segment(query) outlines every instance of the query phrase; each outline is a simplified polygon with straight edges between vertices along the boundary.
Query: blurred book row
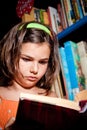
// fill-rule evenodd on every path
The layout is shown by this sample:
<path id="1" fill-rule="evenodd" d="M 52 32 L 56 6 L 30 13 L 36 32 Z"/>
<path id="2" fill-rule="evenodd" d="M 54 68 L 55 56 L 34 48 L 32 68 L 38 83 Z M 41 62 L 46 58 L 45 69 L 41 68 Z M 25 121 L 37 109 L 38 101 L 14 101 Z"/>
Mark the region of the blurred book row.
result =
<path id="1" fill-rule="evenodd" d="M 76 94 L 81 91 L 85 89 L 87 89 L 87 43 L 85 41 L 81 41 L 77 43 L 76 43 L 72 41 L 67 41 L 63 44 L 65 45 L 58 48 L 59 53 L 60 65 L 61 69 L 60 73 L 62 73 L 58 75 L 57 80 L 56 80 L 54 85 L 52 86 L 54 87 L 56 92 L 58 96 L 59 97 L 66 98 L 70 100 L 74 100 Z"/>
<path id="2" fill-rule="evenodd" d="M 54 30 L 56 34 L 60 33 L 62 31 L 73 24 L 77 21 L 81 19 L 85 16 L 87 16 L 87 1 L 85 0 L 59 0 L 57 5 L 56 8 L 52 7 L 53 6 L 48 6 L 48 8 L 46 9 L 42 9 L 34 7 L 32 7 L 32 9 L 30 13 L 24 13 L 22 17 L 22 21 L 24 22 L 25 21 L 38 21 L 51 26 L 53 30 Z"/>

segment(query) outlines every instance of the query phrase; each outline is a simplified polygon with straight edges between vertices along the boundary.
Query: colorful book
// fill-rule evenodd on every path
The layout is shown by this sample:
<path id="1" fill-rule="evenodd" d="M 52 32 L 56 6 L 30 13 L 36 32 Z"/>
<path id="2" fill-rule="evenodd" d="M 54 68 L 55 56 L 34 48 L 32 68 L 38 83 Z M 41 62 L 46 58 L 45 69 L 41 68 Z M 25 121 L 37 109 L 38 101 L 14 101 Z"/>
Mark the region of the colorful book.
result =
<path id="1" fill-rule="evenodd" d="M 63 98 L 63 94 L 62 87 L 59 75 L 58 75 L 55 80 L 53 84 L 52 85 L 52 91 L 54 91 L 56 93 L 57 97 Z"/>
<path id="2" fill-rule="evenodd" d="M 35 21 L 39 21 L 40 23 L 40 9 L 38 8 L 33 7 L 30 13 L 31 14 L 25 13 L 24 14 L 22 17 L 22 22 Z"/>
<path id="3" fill-rule="evenodd" d="M 31 14 L 25 13 L 23 14 L 22 18 L 22 22 L 35 21 L 36 21 L 34 14 L 34 9 L 36 8 L 33 7 L 30 13 Z"/>
<path id="4" fill-rule="evenodd" d="M 65 83 L 65 88 L 67 96 L 67 97 L 69 100 L 73 100 L 74 99 L 73 95 L 74 97 L 72 90 L 72 88 L 70 78 L 68 67 L 65 53 L 65 48 L 64 47 L 60 47 L 59 50 L 61 60 L 61 64 L 62 66 L 63 72 L 65 79 L 66 83 L 65 81 L 66 85 Z"/>
<path id="5" fill-rule="evenodd" d="M 60 17 L 58 15 L 57 9 L 53 7 L 49 6 L 48 7 L 47 9 L 49 20 L 50 23 L 49 23 L 52 28 L 56 34 L 57 34 L 63 30 L 62 25 L 60 19 Z"/>
<path id="6" fill-rule="evenodd" d="M 17 112 L 16 119 L 13 125 L 12 126 L 13 129 L 12 130 L 47 130 L 59 130 L 82 129 L 80 128 L 85 129 L 83 128 L 87 129 L 87 114 L 81 113 L 80 114 L 80 109 L 81 109 L 78 102 L 68 100 L 60 98 L 49 97 L 45 96 L 22 93 L 21 92 L 19 103 Z"/>
<path id="7" fill-rule="evenodd" d="M 63 24 L 64 29 L 68 27 L 68 22 L 66 14 L 64 5 L 64 1 L 62 0 L 60 0 L 61 6 L 62 11 L 61 9 L 62 14 L 62 18 L 64 22 L 64 26 Z"/>
<path id="8" fill-rule="evenodd" d="M 64 18 L 62 9 L 61 4 L 62 3 L 58 3 L 57 6 L 57 11 L 59 14 L 60 19 L 63 30 L 64 29 L 66 28 Z"/>
<path id="9" fill-rule="evenodd" d="M 84 16 L 87 16 L 87 0 L 81 0 L 82 8 L 83 8 Z"/>
<path id="10" fill-rule="evenodd" d="M 60 72 L 57 77 L 58 87 L 59 85 L 60 94 L 61 96 L 59 97 L 64 98 L 63 86 L 62 85 L 61 81 Z"/>
<path id="11" fill-rule="evenodd" d="M 49 20 L 47 11 L 44 9 L 40 9 L 40 19 L 41 23 L 48 25 L 49 25 Z"/>
<path id="12" fill-rule="evenodd" d="M 75 17 L 73 17 L 73 12 L 72 7 L 70 1 L 71 0 L 64 0 L 65 11 L 66 13 L 68 24 L 69 26 L 73 24 L 74 22 L 75 24 Z"/>
<path id="13" fill-rule="evenodd" d="M 78 10 L 78 5 L 76 0 L 70 0 L 72 5 L 73 11 L 74 9 L 75 19 L 78 20 L 80 19 L 79 8 Z"/>
<path id="14" fill-rule="evenodd" d="M 82 11 L 81 1 L 80 0 L 76 0 L 77 2 L 79 12 L 80 16 L 80 18 L 83 18 L 84 16 L 83 9 Z"/>
<path id="15" fill-rule="evenodd" d="M 34 16 L 36 21 L 41 22 L 40 15 L 40 9 L 38 8 L 34 8 Z"/>
<path id="16" fill-rule="evenodd" d="M 68 99 L 68 94 L 66 88 L 66 82 L 63 69 L 62 60 L 59 50 L 58 49 L 59 54 L 59 58 L 60 68 L 60 74 L 59 74 L 62 86 L 62 90 L 63 92 L 64 98 Z"/>
<path id="17" fill-rule="evenodd" d="M 79 55 L 80 55 L 80 61 L 82 69 L 83 75 L 84 73 L 85 81 L 85 89 L 87 89 L 87 42 L 85 41 L 81 41 L 77 43 Z"/>
<path id="18" fill-rule="evenodd" d="M 75 98 L 76 93 L 80 92 L 79 91 L 84 89 L 84 84 L 82 83 L 82 79 L 83 77 L 80 63 L 80 59 L 77 47 L 77 44 L 75 42 L 71 41 L 68 41 L 64 43 L 65 52 L 67 61 L 68 68 L 70 76 L 71 85 L 72 87 L 72 91 Z"/>

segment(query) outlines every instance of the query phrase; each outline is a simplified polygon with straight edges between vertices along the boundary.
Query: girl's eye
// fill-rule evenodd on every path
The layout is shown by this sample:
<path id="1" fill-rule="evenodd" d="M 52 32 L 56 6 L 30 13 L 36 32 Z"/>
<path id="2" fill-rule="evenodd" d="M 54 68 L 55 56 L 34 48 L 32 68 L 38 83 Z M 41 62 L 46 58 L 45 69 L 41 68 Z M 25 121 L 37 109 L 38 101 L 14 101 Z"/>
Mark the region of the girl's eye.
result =
<path id="1" fill-rule="evenodd" d="M 39 61 L 40 64 L 48 64 L 48 61 Z"/>
<path id="2" fill-rule="evenodd" d="M 31 59 L 23 57 L 21 57 L 21 59 L 27 62 L 31 61 Z"/>

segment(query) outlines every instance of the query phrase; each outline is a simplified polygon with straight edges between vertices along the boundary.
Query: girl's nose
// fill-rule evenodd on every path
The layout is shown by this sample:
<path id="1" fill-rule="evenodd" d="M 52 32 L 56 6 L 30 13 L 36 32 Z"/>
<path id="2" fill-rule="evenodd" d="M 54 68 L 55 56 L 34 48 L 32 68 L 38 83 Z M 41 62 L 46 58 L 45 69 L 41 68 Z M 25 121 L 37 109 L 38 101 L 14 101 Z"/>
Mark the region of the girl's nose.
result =
<path id="1" fill-rule="evenodd" d="M 34 63 L 31 65 L 30 72 L 36 74 L 38 73 L 38 63 Z"/>

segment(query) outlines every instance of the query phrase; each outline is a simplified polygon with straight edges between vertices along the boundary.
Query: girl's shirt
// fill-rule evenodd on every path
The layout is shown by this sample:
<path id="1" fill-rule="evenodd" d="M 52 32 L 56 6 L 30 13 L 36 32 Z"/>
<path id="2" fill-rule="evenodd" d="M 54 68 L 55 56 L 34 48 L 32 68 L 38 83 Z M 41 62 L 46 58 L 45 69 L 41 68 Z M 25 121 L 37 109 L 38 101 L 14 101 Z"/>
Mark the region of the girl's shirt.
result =
<path id="1" fill-rule="evenodd" d="M 16 114 L 18 106 L 18 101 L 14 101 L 3 99 L 1 96 L 0 98 L 0 130 L 4 130 L 4 128 L 7 123 L 11 118 L 12 117 L 16 117 Z"/>

